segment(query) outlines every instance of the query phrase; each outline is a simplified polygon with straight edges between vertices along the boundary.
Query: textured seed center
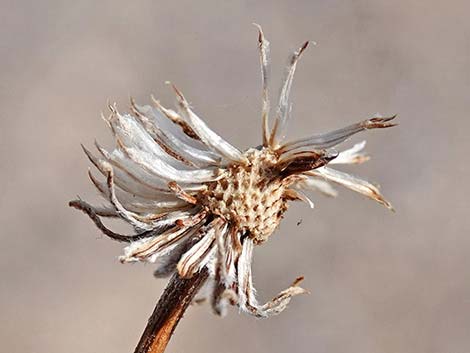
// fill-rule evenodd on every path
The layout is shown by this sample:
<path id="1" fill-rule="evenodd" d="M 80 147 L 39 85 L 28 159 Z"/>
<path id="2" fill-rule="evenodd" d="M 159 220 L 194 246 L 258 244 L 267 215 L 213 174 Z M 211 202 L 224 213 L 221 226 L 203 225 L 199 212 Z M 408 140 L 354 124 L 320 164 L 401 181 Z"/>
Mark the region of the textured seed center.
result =
<path id="1" fill-rule="evenodd" d="M 250 162 L 249 166 L 235 165 L 229 167 L 226 177 L 216 182 L 210 184 L 205 201 L 208 208 L 215 214 L 222 216 L 237 225 L 242 232 L 246 233 L 258 243 L 266 241 L 276 228 L 287 208 L 287 203 L 283 197 L 285 187 L 278 176 L 274 174 L 272 167 L 276 162 L 276 157 L 268 150 L 249 149 L 245 154 Z"/>

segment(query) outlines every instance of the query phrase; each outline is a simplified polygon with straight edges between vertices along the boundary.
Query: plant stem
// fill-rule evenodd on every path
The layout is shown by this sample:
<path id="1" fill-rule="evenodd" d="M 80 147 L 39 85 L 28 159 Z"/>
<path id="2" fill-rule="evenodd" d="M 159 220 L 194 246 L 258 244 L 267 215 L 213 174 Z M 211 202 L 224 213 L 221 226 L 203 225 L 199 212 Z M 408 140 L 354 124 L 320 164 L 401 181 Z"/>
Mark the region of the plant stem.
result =
<path id="1" fill-rule="evenodd" d="M 208 270 L 205 268 L 192 277 L 188 279 L 181 278 L 177 273 L 173 275 L 158 302 L 153 312 L 148 321 L 147 325 L 137 346 L 134 353 L 163 353 L 177 325 L 184 313 L 196 294 L 208 277 Z"/>

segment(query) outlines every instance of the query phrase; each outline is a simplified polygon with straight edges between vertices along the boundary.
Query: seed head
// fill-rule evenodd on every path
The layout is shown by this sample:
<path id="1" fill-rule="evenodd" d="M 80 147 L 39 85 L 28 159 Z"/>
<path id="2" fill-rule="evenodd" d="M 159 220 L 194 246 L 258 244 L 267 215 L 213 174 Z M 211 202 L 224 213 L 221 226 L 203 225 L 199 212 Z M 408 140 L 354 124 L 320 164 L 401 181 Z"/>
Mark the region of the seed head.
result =
<path id="1" fill-rule="evenodd" d="M 390 121 L 396 117 L 383 118 L 378 116 L 326 133 L 311 135 L 297 140 L 285 141 L 284 132 L 291 113 L 290 91 L 297 63 L 307 47 L 308 41 L 291 56 L 281 91 L 274 121 L 270 130 L 268 118 L 270 109 L 268 86 L 269 58 L 269 44 L 258 25 L 262 84 L 262 146 L 242 152 L 211 130 L 194 112 L 181 92 L 173 86 L 177 100 L 177 111 L 166 108 L 152 96 L 154 106 L 140 106 L 131 100 L 131 114 L 121 114 L 114 105 L 110 105 L 110 116 L 105 118 L 115 138 L 116 146 L 110 153 L 96 142 L 100 158 L 83 148 L 91 162 L 103 176 L 102 181 L 89 171 L 90 179 L 105 199 L 106 205 L 99 207 L 90 205 L 81 200 L 72 201 L 70 205 L 85 212 L 106 236 L 128 244 L 120 258 L 121 262 L 149 262 L 157 264 L 156 277 L 164 277 L 176 271 L 183 277 L 190 277 L 205 267 L 210 271 L 209 285 L 214 290 L 210 296 L 216 314 L 224 314 L 228 305 L 236 305 L 242 310 L 258 317 L 267 317 L 281 312 L 295 295 L 306 293 L 299 285 L 301 277 L 266 304 L 258 304 L 252 282 L 251 265 L 253 248 L 269 239 L 278 226 L 291 201 L 305 201 L 313 208 L 313 204 L 303 191 L 318 191 L 329 196 L 336 196 L 337 192 L 329 182 L 341 185 L 375 200 L 392 210 L 391 206 L 372 183 L 328 167 L 335 164 L 359 164 L 369 159 L 362 153 L 365 141 L 339 153 L 332 149 L 355 134 L 365 130 L 395 126 Z M 136 234 L 118 234 L 105 227 L 101 220 L 104 216 L 120 218 L 134 227 Z"/>

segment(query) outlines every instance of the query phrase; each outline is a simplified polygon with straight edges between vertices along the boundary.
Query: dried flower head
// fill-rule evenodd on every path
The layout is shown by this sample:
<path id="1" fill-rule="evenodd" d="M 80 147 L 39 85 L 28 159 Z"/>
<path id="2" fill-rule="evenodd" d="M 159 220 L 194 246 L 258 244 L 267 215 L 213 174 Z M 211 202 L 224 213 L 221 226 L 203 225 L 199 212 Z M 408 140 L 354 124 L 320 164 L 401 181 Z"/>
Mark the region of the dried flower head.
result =
<path id="1" fill-rule="evenodd" d="M 267 241 L 278 226 L 291 201 L 302 200 L 314 206 L 302 190 L 317 191 L 329 196 L 336 196 L 336 191 L 329 182 L 341 185 L 377 201 L 391 210 L 391 206 L 371 183 L 328 167 L 335 164 L 358 164 L 369 160 L 362 152 L 365 141 L 339 153 L 332 149 L 355 134 L 365 130 L 391 127 L 393 117 L 374 117 L 331 132 L 313 135 L 288 142 L 284 140 L 284 132 L 290 116 L 291 106 L 289 95 L 297 63 L 307 46 L 307 41 L 291 56 L 283 83 L 272 129 L 268 128 L 269 103 L 268 90 L 269 44 L 258 25 L 263 94 L 262 117 L 262 145 L 243 152 L 230 144 L 209 128 L 194 112 L 181 92 L 175 86 L 178 110 L 165 109 L 159 101 L 153 99 L 154 106 L 139 106 L 131 99 L 132 114 L 121 114 L 114 105 L 110 106 L 111 114 L 106 120 L 116 140 L 116 148 L 109 153 L 96 142 L 99 158 L 83 148 L 91 162 L 104 177 L 103 182 L 89 172 L 90 179 L 107 201 L 107 205 L 98 207 L 92 206 L 80 200 L 72 201 L 70 205 L 85 212 L 106 236 L 128 244 L 120 258 L 121 262 L 143 262 L 158 263 L 155 276 L 162 277 L 177 271 L 182 278 L 189 278 L 205 267 L 209 270 L 211 289 L 210 297 L 215 313 L 224 314 L 228 305 L 237 305 L 241 310 L 259 317 L 267 317 L 281 312 L 293 296 L 307 292 L 298 285 L 302 278 L 298 278 L 292 285 L 265 304 L 258 303 L 252 281 L 251 264 L 254 247 Z M 127 235 L 114 233 L 101 222 L 102 217 L 118 217 L 132 225 L 137 234 Z"/>

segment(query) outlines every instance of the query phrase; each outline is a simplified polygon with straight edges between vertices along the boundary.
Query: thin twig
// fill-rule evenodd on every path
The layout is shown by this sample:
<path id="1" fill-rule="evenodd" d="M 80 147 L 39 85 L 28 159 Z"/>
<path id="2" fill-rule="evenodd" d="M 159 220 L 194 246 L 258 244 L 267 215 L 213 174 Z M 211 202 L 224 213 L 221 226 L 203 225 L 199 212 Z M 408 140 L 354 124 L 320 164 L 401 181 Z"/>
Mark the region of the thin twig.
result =
<path id="1" fill-rule="evenodd" d="M 188 279 L 181 278 L 177 273 L 173 275 L 158 302 L 153 312 L 148 321 L 147 325 L 137 346 L 134 353 L 163 353 L 179 321 L 196 294 L 208 277 L 208 270 L 205 268 L 192 277 Z"/>

